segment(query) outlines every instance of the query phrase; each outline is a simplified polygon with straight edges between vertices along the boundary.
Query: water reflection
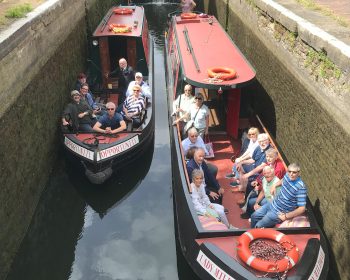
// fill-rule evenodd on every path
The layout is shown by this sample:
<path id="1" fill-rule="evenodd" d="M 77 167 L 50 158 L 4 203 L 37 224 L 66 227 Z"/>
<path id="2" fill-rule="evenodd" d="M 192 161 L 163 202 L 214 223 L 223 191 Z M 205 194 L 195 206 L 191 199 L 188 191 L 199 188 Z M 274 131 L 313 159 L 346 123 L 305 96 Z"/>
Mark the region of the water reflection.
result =
<path id="1" fill-rule="evenodd" d="M 63 159 L 59 160 L 45 192 L 42 197 L 31 226 L 23 242 L 7 280 L 31 279 L 56 280 L 69 279 L 73 280 L 148 279 L 162 279 L 166 280 L 187 279 L 197 279 L 183 258 L 180 250 L 176 253 L 172 189 L 171 159 L 169 141 L 169 126 L 167 108 L 164 61 L 163 52 L 164 32 L 166 28 L 166 15 L 177 7 L 178 1 L 172 3 L 159 5 L 145 5 L 150 30 L 156 44 L 155 55 L 155 111 L 156 125 L 154 144 L 141 158 L 118 172 L 104 186 L 92 186 L 82 173 L 75 172 Z"/>

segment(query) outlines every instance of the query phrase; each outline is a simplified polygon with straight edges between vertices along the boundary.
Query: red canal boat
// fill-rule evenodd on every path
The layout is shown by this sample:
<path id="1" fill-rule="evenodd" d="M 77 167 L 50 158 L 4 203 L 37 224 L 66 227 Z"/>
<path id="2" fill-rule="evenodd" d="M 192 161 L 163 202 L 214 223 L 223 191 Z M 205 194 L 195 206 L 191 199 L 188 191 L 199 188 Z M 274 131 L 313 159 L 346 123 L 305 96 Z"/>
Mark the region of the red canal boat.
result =
<path id="1" fill-rule="evenodd" d="M 93 33 L 92 44 L 92 57 L 95 53 L 96 59 L 90 61 L 93 68 L 98 69 L 99 77 L 96 78 L 101 82 L 93 86 L 93 95 L 99 103 L 113 102 L 117 105 L 122 90 L 118 86 L 118 78 L 109 77 L 106 73 L 111 73 L 117 67 L 119 58 L 125 58 L 135 72 L 142 72 L 143 80 L 148 82 L 152 95 L 151 100 L 147 100 L 147 105 L 141 117 L 141 125 L 136 128 L 129 124 L 126 131 L 111 135 L 105 135 L 97 133 L 76 133 L 64 134 L 64 144 L 69 153 L 82 162 L 85 168 L 87 176 L 92 183 L 101 184 L 110 177 L 113 169 L 124 166 L 143 153 L 154 138 L 154 111 L 153 68 L 153 43 L 148 31 L 148 26 L 143 6 L 120 6 L 111 8 Z"/>
<path id="2" fill-rule="evenodd" d="M 184 136 L 179 124 L 170 127 L 171 137 L 173 188 L 178 237 L 183 254 L 192 268 L 201 279 L 268 279 L 277 278 L 276 273 L 262 272 L 254 268 L 266 263 L 261 259 L 253 257 L 249 247 L 253 235 L 262 237 L 267 236 L 274 240 L 294 243 L 296 247 L 283 259 L 271 264 L 272 271 L 280 272 L 278 277 L 290 279 L 326 279 L 329 265 L 327 243 L 316 220 L 309 200 L 308 199 L 306 215 L 308 223 L 298 227 L 283 227 L 271 229 L 259 229 L 258 235 L 251 229 L 249 221 L 241 218 L 241 210 L 236 203 L 243 198 L 243 193 L 229 186 L 229 181 L 224 177 L 232 168 L 231 156 L 239 150 L 241 143 L 238 139 L 240 131 L 252 125 L 258 126 L 267 132 L 262 123 L 255 117 L 255 123 L 251 123 L 251 118 L 244 118 L 243 113 L 248 105 L 244 97 L 251 89 L 250 85 L 255 79 L 255 71 L 222 27 L 214 16 L 192 13 L 185 16 L 178 14 L 169 16 L 169 28 L 166 34 L 165 44 L 167 77 L 167 87 L 169 107 L 169 117 L 172 123 L 176 118 L 173 114 L 173 102 L 183 92 L 185 84 L 190 84 L 196 93 L 201 93 L 209 110 L 209 135 L 214 148 L 215 157 L 207 160 L 218 167 L 217 179 L 221 187 L 224 187 L 223 205 L 228 211 L 227 217 L 230 224 L 234 225 L 237 229 L 229 229 L 216 221 L 209 221 L 203 216 L 198 216 L 191 199 L 191 189 L 181 142 Z M 245 255 L 239 254 L 243 247 Z M 258 261 L 258 265 L 252 264 Z"/>

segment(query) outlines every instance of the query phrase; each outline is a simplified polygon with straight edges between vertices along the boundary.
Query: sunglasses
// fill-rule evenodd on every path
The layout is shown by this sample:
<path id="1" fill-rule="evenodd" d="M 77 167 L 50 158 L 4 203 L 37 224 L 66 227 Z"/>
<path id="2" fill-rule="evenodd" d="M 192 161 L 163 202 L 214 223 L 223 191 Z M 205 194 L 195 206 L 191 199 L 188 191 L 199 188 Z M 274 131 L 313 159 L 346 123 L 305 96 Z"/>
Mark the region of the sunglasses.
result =
<path id="1" fill-rule="evenodd" d="M 112 111 L 116 109 L 114 108 L 107 108 L 106 107 L 107 111 Z"/>

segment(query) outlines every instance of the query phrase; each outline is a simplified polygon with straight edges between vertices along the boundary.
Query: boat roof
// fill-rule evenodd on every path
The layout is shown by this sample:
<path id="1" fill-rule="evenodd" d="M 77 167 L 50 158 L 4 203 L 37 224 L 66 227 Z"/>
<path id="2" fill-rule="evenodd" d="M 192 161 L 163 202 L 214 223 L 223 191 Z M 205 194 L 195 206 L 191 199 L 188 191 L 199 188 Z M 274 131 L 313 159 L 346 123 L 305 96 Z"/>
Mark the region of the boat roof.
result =
<path id="1" fill-rule="evenodd" d="M 113 6 L 108 12 L 96 29 L 93 34 L 94 37 L 113 36 L 140 37 L 142 32 L 144 17 L 144 8 L 141 6 Z M 127 27 L 131 27 L 131 31 L 123 33 L 116 33 L 110 30 L 109 27 L 110 24 L 126 25 Z M 117 9 L 121 9 L 132 10 L 132 14 L 116 14 L 115 11 Z M 137 26 L 135 28 L 134 23 L 137 22 Z"/>
<path id="2" fill-rule="evenodd" d="M 234 88 L 239 88 L 244 86 L 255 78 L 255 71 L 254 69 L 228 35 L 214 16 L 208 16 L 204 18 L 197 15 L 195 19 L 182 20 L 180 16 L 173 17 L 176 30 L 177 42 L 180 49 L 180 58 L 183 66 L 184 74 L 188 82 L 195 85 L 208 88 L 213 88 L 213 84 L 220 86 Z M 235 79 L 220 82 L 209 80 L 207 69 L 214 67 L 229 68 L 236 70 L 237 74 Z M 186 30 L 195 55 L 199 68 L 198 72 L 193 57 L 189 50 L 185 35 Z"/>

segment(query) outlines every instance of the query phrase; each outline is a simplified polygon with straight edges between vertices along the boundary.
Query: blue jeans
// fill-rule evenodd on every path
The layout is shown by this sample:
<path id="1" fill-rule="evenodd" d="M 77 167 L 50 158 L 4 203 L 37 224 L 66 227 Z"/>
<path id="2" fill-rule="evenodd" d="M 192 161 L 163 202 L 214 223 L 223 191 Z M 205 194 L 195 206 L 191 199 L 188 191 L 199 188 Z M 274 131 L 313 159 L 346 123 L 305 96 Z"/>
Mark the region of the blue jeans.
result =
<path id="1" fill-rule="evenodd" d="M 236 164 L 235 162 L 232 168 L 232 173 L 236 176 L 234 177 L 238 179 L 239 177 L 239 173 L 236 166 Z"/>
<path id="2" fill-rule="evenodd" d="M 254 195 L 250 196 L 250 197 L 248 201 L 247 209 L 246 214 L 247 212 L 250 216 L 255 210 L 254 209 L 254 204 L 255 204 L 258 197 L 258 195 Z M 259 205 L 263 206 L 264 205 L 269 202 L 266 198 L 264 198 L 260 201 Z"/>
<path id="3" fill-rule="evenodd" d="M 79 131 L 86 132 L 93 132 L 93 130 L 91 124 L 83 123 L 85 124 L 79 124 Z"/>
<path id="4" fill-rule="evenodd" d="M 251 215 L 251 228 L 267 228 L 275 226 L 276 224 L 281 222 L 281 220 L 279 219 L 277 214 L 272 207 L 271 203 L 267 203 L 264 205 Z"/>

